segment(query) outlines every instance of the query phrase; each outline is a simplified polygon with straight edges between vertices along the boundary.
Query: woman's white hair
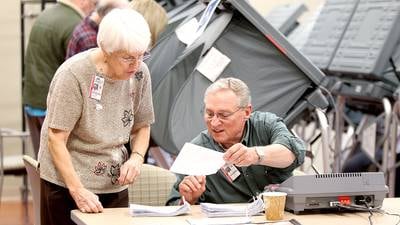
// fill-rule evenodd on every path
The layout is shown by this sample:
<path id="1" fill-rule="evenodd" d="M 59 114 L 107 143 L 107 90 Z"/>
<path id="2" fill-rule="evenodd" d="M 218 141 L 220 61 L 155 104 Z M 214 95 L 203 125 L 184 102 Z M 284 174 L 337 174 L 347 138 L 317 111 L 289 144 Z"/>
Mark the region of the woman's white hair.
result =
<path id="1" fill-rule="evenodd" d="M 99 47 L 104 51 L 110 54 L 117 51 L 136 52 L 144 52 L 148 49 L 151 39 L 151 35 L 148 24 L 141 14 L 132 9 L 126 8 L 123 9 L 115 8 L 108 13 L 102 20 L 99 27 L 97 38 L 97 42 Z"/>
<path id="2" fill-rule="evenodd" d="M 240 107 L 245 107 L 251 104 L 251 100 L 250 91 L 247 85 L 241 80 L 236 78 L 230 77 L 226 78 L 223 78 L 219 79 L 208 87 L 205 92 L 204 96 L 206 96 L 210 93 L 212 92 L 216 92 L 220 90 L 229 90 L 233 91 L 236 96 L 238 97 L 239 101 L 239 103 L 238 103 Z"/>

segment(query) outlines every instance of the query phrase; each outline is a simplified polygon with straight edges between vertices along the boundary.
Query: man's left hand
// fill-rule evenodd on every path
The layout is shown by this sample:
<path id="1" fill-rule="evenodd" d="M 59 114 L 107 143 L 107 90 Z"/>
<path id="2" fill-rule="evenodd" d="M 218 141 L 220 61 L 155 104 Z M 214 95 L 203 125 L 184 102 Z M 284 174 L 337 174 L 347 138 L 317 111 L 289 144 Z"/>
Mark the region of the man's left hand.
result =
<path id="1" fill-rule="evenodd" d="M 258 156 L 255 150 L 255 148 L 249 148 L 240 143 L 237 143 L 226 150 L 223 157 L 226 162 L 240 167 L 249 166 L 258 162 Z"/>
<path id="2" fill-rule="evenodd" d="M 120 175 L 118 179 L 118 183 L 121 185 L 125 185 L 133 183 L 139 175 L 140 173 L 141 166 L 143 162 L 141 158 L 139 157 L 131 157 L 121 166 L 120 171 Z"/>

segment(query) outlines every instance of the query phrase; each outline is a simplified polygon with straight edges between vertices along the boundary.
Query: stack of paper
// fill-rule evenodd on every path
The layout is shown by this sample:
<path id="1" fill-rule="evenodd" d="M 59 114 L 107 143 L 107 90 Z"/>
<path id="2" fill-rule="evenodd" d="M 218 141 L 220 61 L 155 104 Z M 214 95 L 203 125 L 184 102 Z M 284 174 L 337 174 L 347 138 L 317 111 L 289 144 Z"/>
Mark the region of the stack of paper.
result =
<path id="1" fill-rule="evenodd" d="M 190 204 L 184 200 L 184 204 L 179 206 L 151 206 L 134 204 L 130 204 L 130 209 L 129 211 L 132 216 L 149 216 L 160 217 L 175 216 L 185 214 L 189 212 L 190 210 Z"/>
<path id="2" fill-rule="evenodd" d="M 206 214 L 207 217 L 235 217 L 237 216 L 242 217 L 246 217 L 255 215 L 263 211 L 264 209 L 264 204 L 261 198 L 257 198 L 254 202 L 247 204 L 222 204 L 204 203 L 200 203 L 202 212 Z"/>

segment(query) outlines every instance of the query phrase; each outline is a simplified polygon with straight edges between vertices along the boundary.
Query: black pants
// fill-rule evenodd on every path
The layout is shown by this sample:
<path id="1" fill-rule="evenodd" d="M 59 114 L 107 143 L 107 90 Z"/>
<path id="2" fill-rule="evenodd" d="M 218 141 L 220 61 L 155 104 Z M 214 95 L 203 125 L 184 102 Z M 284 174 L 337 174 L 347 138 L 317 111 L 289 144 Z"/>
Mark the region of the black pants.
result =
<path id="1" fill-rule="evenodd" d="M 74 225 L 75 223 L 71 220 L 70 211 L 77 208 L 77 207 L 72 197 L 67 189 L 63 187 L 56 185 L 45 180 L 41 179 L 41 201 L 40 205 L 41 219 L 41 225 Z M 128 189 L 120 192 L 115 193 L 103 194 L 98 194 L 100 202 L 101 202 L 104 208 L 124 207 L 128 207 L 128 203 L 129 199 L 128 194 Z"/>
<path id="2" fill-rule="evenodd" d="M 35 152 L 35 156 L 37 159 L 40 143 L 40 134 L 41 130 L 45 117 L 40 117 L 30 116 L 26 114 L 25 114 L 32 142 L 33 146 L 34 154 Z"/>

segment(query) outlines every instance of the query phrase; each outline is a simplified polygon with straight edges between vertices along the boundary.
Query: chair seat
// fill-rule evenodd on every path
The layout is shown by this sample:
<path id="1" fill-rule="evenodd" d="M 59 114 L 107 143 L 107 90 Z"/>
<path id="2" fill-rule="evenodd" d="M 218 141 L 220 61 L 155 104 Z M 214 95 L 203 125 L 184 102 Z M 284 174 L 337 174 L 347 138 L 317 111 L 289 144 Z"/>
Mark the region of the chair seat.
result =
<path id="1" fill-rule="evenodd" d="M 12 155 L 10 156 L 4 156 L 3 162 L 4 170 L 4 174 L 7 175 L 15 175 L 26 174 L 25 166 L 24 165 L 23 160 L 23 156 L 21 155 Z"/>
<path id="2" fill-rule="evenodd" d="M 12 129 L 6 128 L 0 128 L 0 133 L 2 137 L 27 137 L 29 136 L 29 132 L 25 131 L 17 131 Z"/>

